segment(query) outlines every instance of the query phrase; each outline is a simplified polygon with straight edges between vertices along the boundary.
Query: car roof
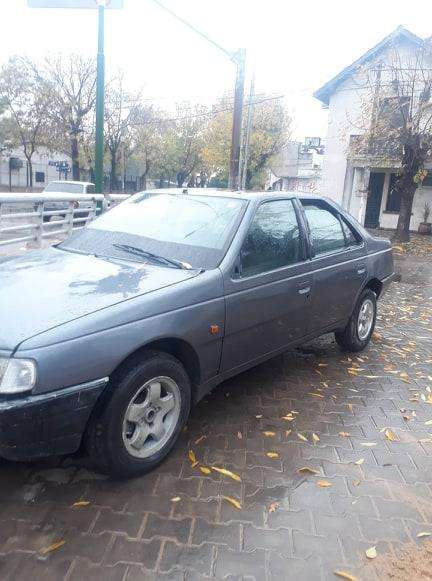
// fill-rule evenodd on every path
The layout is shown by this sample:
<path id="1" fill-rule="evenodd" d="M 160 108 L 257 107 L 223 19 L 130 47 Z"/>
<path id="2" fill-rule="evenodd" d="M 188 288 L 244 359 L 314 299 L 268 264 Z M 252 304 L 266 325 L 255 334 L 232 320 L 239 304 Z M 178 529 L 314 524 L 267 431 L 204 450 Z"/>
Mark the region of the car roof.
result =
<path id="1" fill-rule="evenodd" d="M 324 197 L 319 195 L 306 192 L 290 191 L 240 191 L 220 189 L 204 188 L 164 188 L 162 189 L 153 189 L 145 190 L 138 193 L 148 193 L 177 195 L 202 195 L 218 197 L 227 197 L 258 201 L 265 200 L 297 197 L 303 199 L 324 199 Z"/>

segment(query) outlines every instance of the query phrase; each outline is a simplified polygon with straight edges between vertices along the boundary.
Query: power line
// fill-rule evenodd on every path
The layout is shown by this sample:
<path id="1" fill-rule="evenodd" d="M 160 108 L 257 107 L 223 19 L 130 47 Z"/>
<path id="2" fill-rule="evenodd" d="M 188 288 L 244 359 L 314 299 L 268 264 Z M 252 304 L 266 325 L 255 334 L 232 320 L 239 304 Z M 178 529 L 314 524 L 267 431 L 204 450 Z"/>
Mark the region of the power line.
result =
<path id="1" fill-rule="evenodd" d="M 155 125 L 168 123 L 177 121 L 203 117 L 215 117 L 219 114 L 225 112 L 233 111 L 233 107 L 227 107 L 219 109 L 196 114 L 181 116 L 170 118 L 151 121 L 146 121 L 139 123 L 132 124 L 133 126 L 150 125 Z M 245 103 L 246 106 L 253 105 L 253 106 L 261 104 L 268 101 L 279 100 L 286 96 L 282 94 L 283 95 L 273 96 L 261 99 L 262 100 L 249 101 Z"/>

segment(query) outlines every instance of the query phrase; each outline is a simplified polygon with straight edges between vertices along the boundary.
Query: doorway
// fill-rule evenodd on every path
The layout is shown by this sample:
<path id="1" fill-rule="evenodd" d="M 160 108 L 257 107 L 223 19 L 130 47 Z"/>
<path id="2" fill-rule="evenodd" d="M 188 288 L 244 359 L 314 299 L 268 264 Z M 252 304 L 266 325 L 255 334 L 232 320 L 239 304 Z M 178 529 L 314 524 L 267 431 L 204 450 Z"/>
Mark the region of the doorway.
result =
<path id="1" fill-rule="evenodd" d="M 384 182 L 385 178 L 385 173 L 381 172 L 371 172 L 369 181 L 368 196 L 366 208 L 364 225 L 368 228 L 379 228 L 379 221 Z"/>

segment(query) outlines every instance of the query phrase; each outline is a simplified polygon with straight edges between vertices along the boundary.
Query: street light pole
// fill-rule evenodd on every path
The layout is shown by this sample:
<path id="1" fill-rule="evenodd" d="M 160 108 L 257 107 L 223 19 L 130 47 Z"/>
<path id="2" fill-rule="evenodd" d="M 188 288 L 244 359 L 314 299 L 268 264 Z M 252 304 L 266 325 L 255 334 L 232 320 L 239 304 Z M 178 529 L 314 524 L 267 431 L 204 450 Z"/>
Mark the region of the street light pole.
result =
<path id="1" fill-rule="evenodd" d="M 98 5 L 98 42 L 97 65 L 96 92 L 96 117 L 95 140 L 95 189 L 96 193 L 103 193 L 103 168 L 104 146 L 104 87 L 105 67 L 104 44 L 104 30 L 105 2 L 99 0 Z"/>
<path id="2" fill-rule="evenodd" d="M 222 52 L 236 65 L 236 75 L 233 116 L 232 134 L 230 160 L 229 171 L 229 189 L 237 190 L 241 188 L 240 178 L 241 138 L 242 127 L 243 105 L 244 92 L 245 64 L 246 53 L 245 49 L 240 49 L 235 53 L 230 52 L 203 32 L 186 20 L 177 14 L 158 0 L 153 0 L 153 2 L 183 24 L 192 30 Z"/>
<path id="3" fill-rule="evenodd" d="M 232 132 L 230 159 L 229 174 L 229 188 L 233 190 L 237 190 L 241 188 L 240 177 L 241 138 L 244 91 L 245 67 L 245 49 L 240 49 L 232 59 L 236 66 L 236 76 L 234 102 Z"/>

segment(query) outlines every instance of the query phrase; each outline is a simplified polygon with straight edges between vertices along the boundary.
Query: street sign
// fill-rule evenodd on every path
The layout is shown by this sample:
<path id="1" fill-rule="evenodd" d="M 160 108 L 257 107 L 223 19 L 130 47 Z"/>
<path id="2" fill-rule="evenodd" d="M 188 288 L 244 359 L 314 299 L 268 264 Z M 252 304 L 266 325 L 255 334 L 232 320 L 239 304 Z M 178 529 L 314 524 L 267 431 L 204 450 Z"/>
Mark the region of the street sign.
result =
<path id="1" fill-rule="evenodd" d="M 93 9 L 97 8 L 99 4 L 99 0 L 27 0 L 28 6 L 31 8 L 53 8 L 51 9 L 62 8 L 87 9 Z M 101 4 L 110 9 L 121 9 L 123 6 L 123 0 L 102 0 Z"/>

